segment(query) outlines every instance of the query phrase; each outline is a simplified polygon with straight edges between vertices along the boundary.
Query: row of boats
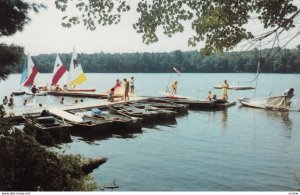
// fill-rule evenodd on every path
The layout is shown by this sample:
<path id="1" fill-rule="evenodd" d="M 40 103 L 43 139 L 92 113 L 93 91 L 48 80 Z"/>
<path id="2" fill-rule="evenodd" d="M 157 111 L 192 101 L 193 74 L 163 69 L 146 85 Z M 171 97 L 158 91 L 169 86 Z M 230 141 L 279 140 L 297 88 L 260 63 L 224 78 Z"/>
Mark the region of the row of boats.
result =
<path id="1" fill-rule="evenodd" d="M 23 118 L 25 121 L 25 131 L 35 137 L 40 143 L 47 145 L 52 145 L 55 143 L 71 142 L 71 135 L 92 138 L 105 138 L 113 135 L 128 136 L 128 134 L 137 133 L 141 132 L 142 126 L 145 126 L 160 123 L 176 123 L 176 116 L 180 114 L 186 114 L 189 106 L 168 102 L 146 101 L 148 102 L 129 102 L 120 104 L 108 105 L 100 107 L 76 109 L 65 111 L 55 108 L 50 108 L 39 113 L 33 114 L 23 114 Z"/>

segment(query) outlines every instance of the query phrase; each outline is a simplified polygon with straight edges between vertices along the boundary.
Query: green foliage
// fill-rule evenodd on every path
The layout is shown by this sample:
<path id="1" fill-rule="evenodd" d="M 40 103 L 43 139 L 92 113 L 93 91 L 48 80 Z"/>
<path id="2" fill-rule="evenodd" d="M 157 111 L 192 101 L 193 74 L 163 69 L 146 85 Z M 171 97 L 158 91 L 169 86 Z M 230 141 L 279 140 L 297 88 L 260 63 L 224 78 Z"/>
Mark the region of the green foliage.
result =
<path id="1" fill-rule="evenodd" d="M 274 33 L 280 34 L 282 31 L 291 29 L 297 24 L 295 20 L 300 11 L 292 0 L 238 0 L 234 1 L 230 0 L 179 0 L 175 1 L 167 0 L 139 0 L 137 6 L 136 10 L 139 14 L 138 20 L 133 26 L 137 33 L 141 33 L 143 38 L 143 42 L 147 44 L 158 42 L 157 29 L 162 28 L 165 35 L 171 37 L 173 34 L 184 31 L 184 27 L 183 22 L 189 21 L 196 34 L 188 40 L 188 45 L 195 46 L 201 41 L 205 41 L 205 47 L 201 50 L 203 54 L 207 55 L 230 50 L 243 40 L 250 40 L 255 38 L 258 40 L 264 39 Z M 63 26 L 70 27 L 75 24 L 83 23 L 88 29 L 95 30 L 97 22 L 101 25 L 114 24 L 118 23 L 122 12 L 126 12 L 130 10 L 130 0 L 109 1 L 105 0 L 98 1 L 94 0 L 85 1 L 77 0 L 75 6 L 82 15 L 81 17 L 71 16 L 72 17 L 65 16 L 63 19 Z M 271 31 L 256 38 L 249 28 L 248 31 L 245 27 L 249 20 L 255 20 L 263 25 L 267 29 Z M 56 7 L 62 11 L 66 11 L 71 4 L 69 0 L 56 0 Z"/>
<path id="2" fill-rule="evenodd" d="M 17 32 L 18 31 L 22 31 L 25 24 L 26 24 L 31 20 L 28 16 L 30 10 L 35 10 L 33 11 L 38 12 L 41 7 L 45 8 L 45 6 L 41 4 L 38 4 L 34 3 L 30 4 L 21 0 L 13 0 L 9 1 L 1 0 L 0 3 L 0 37 L 3 36 L 9 36 Z"/>
<path id="3" fill-rule="evenodd" d="M 182 72 L 211 72 L 215 73 L 220 72 L 256 72 L 258 63 L 260 60 L 263 73 L 300 73 L 300 53 L 298 49 L 288 49 L 274 48 L 272 49 L 265 49 L 260 51 L 256 49 L 245 52 L 227 52 L 219 54 L 215 54 L 210 56 L 201 55 L 196 51 L 183 52 L 179 50 L 168 53 L 118 53 L 112 54 L 108 53 L 80 54 L 79 58 L 85 72 L 96 73 L 113 73 L 117 72 L 150 73 L 162 73 L 173 72 L 172 68 L 175 66 Z M 43 55 L 34 56 L 33 59 L 41 72 L 50 73 L 53 71 L 53 64 L 55 60 L 56 54 L 41 54 Z M 63 63 L 68 67 L 70 62 L 71 54 L 60 54 Z M 21 70 L 22 64 L 20 64 L 18 70 Z"/>
<path id="4" fill-rule="evenodd" d="M 0 43 L 0 80 L 3 79 L 3 80 L 7 78 L 7 77 L 11 72 L 17 64 L 19 64 L 20 61 L 24 54 L 23 52 L 23 48 L 17 46 L 11 45 L 10 46 L 3 44 Z"/>
<path id="5" fill-rule="evenodd" d="M 130 6 L 124 1 L 118 0 L 120 1 L 97 0 L 89 0 L 87 3 L 81 0 L 79 0 L 74 4 L 70 3 L 70 1 L 66 0 L 55 0 L 56 8 L 62 11 L 67 11 L 68 5 L 72 4 L 81 14 L 81 19 L 86 28 L 90 30 L 96 30 L 96 23 L 104 26 L 108 25 L 120 23 L 121 13 L 126 12 L 130 10 Z M 62 26 L 70 28 L 72 26 L 80 23 L 79 17 L 75 16 L 64 16 L 63 19 Z"/>
<path id="6" fill-rule="evenodd" d="M 46 149 L 39 144 L 30 136 L 24 133 L 20 130 L 12 127 L 12 123 L 8 119 L 0 118 L 0 159 L 1 157 L 0 166 L 0 190 L 3 191 L 90 191 L 96 189 L 96 184 L 92 178 L 83 172 L 79 163 L 82 157 L 78 155 L 75 156 L 71 155 L 59 155 Z"/>
<path id="7" fill-rule="evenodd" d="M 40 8 L 45 8 L 45 6 L 41 4 L 32 3 L 28 3 L 21 0 L 10 0 L 8 1 L 4 0 L 0 0 L 0 38 L 3 36 L 10 36 L 18 31 L 22 31 L 25 24 L 27 24 L 31 19 L 27 16 L 32 9 L 34 12 L 38 12 Z M 12 45 L 9 46 L 0 42 L 0 80 L 3 79 L 3 80 L 7 78 L 8 74 L 10 74 L 13 69 L 12 67 L 19 63 L 20 63 L 21 59 L 23 55 L 23 49 L 20 47 Z"/>
<path id="8" fill-rule="evenodd" d="M 0 155 L 1 160 L 0 163 L 0 190 L 3 191 L 91 191 L 97 188 L 96 184 L 92 177 L 88 176 L 82 171 L 80 162 L 84 161 L 80 155 L 60 155 L 50 151 L 43 147 L 32 137 L 20 130 L 11 126 L 14 124 L 7 118 L 2 117 L 6 115 L 1 104 L 0 106 L 0 148 L 1 146 Z"/>

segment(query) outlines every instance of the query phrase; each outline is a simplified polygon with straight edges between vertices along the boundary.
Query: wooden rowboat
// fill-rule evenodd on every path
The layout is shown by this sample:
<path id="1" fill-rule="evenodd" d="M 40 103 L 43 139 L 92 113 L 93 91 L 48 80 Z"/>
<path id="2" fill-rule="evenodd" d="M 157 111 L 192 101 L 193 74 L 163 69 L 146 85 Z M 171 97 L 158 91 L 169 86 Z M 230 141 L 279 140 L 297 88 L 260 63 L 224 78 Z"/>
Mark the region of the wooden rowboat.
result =
<path id="1" fill-rule="evenodd" d="M 110 121 L 113 123 L 112 129 L 112 133 L 117 134 L 121 134 L 129 132 L 137 132 L 141 131 L 142 119 L 140 118 L 132 117 L 127 115 L 121 114 L 123 115 L 117 114 L 113 114 L 109 113 L 109 108 L 105 109 L 103 108 L 96 108 L 90 109 L 86 108 L 88 109 L 83 109 L 71 110 L 71 112 L 82 112 L 86 113 L 86 116 L 99 119 Z"/>
<path id="2" fill-rule="evenodd" d="M 56 117 L 55 116 L 46 114 L 46 116 L 41 116 L 41 114 L 24 114 L 22 116 L 25 121 L 25 132 L 26 132 L 34 136 L 41 144 L 48 145 L 52 145 L 55 143 L 67 143 L 72 141 L 70 135 L 70 131 L 72 127 L 72 125 L 71 124 Z"/>
<path id="3" fill-rule="evenodd" d="M 150 104 L 138 103 L 129 103 L 129 105 L 137 108 L 142 109 L 149 111 L 156 112 L 158 113 L 157 120 L 160 121 L 164 122 L 165 121 L 176 121 L 175 117 L 177 113 L 174 111 L 169 110 L 162 108 L 155 107 Z"/>

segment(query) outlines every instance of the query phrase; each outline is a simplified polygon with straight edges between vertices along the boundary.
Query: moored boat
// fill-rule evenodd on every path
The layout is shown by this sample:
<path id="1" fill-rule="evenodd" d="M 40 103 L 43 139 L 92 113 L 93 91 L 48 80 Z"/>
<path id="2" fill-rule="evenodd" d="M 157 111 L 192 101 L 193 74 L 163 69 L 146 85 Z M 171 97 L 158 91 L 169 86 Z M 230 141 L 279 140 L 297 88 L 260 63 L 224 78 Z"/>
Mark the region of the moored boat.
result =
<path id="1" fill-rule="evenodd" d="M 241 105 L 249 107 L 256 108 L 272 110 L 286 111 L 293 110 L 290 106 L 291 104 L 291 100 L 293 96 L 294 95 L 282 95 L 280 96 L 271 96 L 263 98 L 239 98 Z"/>
<path id="2" fill-rule="evenodd" d="M 158 113 L 154 112 L 148 111 L 130 106 L 125 105 L 121 104 L 117 104 L 109 106 L 110 110 L 111 113 L 124 114 L 134 117 L 141 118 L 143 119 L 143 124 L 152 123 L 156 120 Z"/>
<path id="3" fill-rule="evenodd" d="M 73 127 L 72 132 L 75 132 L 79 134 L 97 135 L 104 136 L 110 135 L 114 132 L 112 132 L 113 126 L 113 122 L 104 118 L 98 118 L 90 116 L 89 117 L 89 113 L 82 111 L 70 110 L 72 111 L 67 111 L 72 114 L 73 114 L 82 118 L 83 122 L 77 123 L 71 122 L 74 128 Z"/>
<path id="4" fill-rule="evenodd" d="M 168 101 L 164 99 L 154 98 L 150 99 L 149 100 L 149 101 L 142 103 L 148 104 L 155 107 L 173 111 L 177 112 L 177 114 L 184 114 L 188 113 L 188 105 L 178 104 L 174 103 L 170 101 Z"/>
<path id="5" fill-rule="evenodd" d="M 177 113 L 174 111 L 169 110 L 161 108 L 158 108 L 153 106 L 149 104 L 148 104 L 133 102 L 134 103 L 129 103 L 129 105 L 137 108 L 142 109 L 149 111 L 154 111 L 158 113 L 157 120 L 160 121 L 164 122 L 165 121 L 176 121 L 175 117 Z"/>
<path id="6" fill-rule="evenodd" d="M 112 129 L 112 133 L 121 134 L 129 132 L 137 132 L 141 131 L 142 119 L 140 118 L 133 117 L 123 114 L 113 114 L 109 113 L 108 107 L 107 109 L 101 108 L 94 108 L 90 109 L 86 108 L 88 109 L 83 109 L 71 110 L 71 112 L 84 112 L 86 116 L 99 119 L 110 121 L 113 123 Z"/>
<path id="7" fill-rule="evenodd" d="M 46 114 L 24 114 L 22 116 L 25 121 L 25 131 L 30 134 L 34 136 L 40 143 L 47 145 L 51 145 L 54 143 L 67 143 L 72 141 L 70 135 L 70 130 L 73 126 L 67 122 L 60 119 L 52 115 Z M 42 113 L 47 113 L 47 111 L 43 111 Z"/>

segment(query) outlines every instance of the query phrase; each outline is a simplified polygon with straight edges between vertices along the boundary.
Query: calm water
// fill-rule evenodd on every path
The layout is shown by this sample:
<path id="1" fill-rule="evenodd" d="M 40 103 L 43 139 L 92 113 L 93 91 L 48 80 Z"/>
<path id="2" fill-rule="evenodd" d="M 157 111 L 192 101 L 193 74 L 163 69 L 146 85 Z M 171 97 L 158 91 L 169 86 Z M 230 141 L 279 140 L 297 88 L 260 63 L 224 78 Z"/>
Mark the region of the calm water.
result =
<path id="1" fill-rule="evenodd" d="M 242 107 L 238 104 L 224 111 L 209 112 L 199 111 L 189 111 L 188 115 L 177 117 L 177 124 L 157 125 L 152 127 L 144 128 L 142 133 L 133 135 L 128 138 L 120 138 L 116 137 L 103 140 L 85 140 L 79 137 L 73 137 L 73 142 L 62 146 L 65 152 L 75 154 L 81 154 L 88 157 L 99 157 L 104 156 L 110 159 L 91 174 L 99 184 L 110 184 L 115 178 L 120 187 L 118 191 L 287 191 L 300 190 L 300 112 L 282 113 Z M 221 91 L 212 89 L 215 84 L 221 84 L 224 79 L 228 80 L 229 84 L 240 81 L 248 81 L 253 79 L 254 74 L 183 74 L 179 77 L 173 74 L 88 74 L 88 82 L 85 87 L 94 87 L 100 92 L 107 90 L 114 85 L 115 79 L 136 76 L 136 91 L 138 95 L 160 96 L 159 92 L 165 91 L 169 79 L 179 81 L 178 92 L 182 95 L 200 98 L 205 98 L 208 90 L 220 95 Z M 253 97 L 255 93 L 257 97 L 263 97 L 269 95 L 281 95 L 287 88 L 294 87 L 296 95 L 292 104 L 296 107 L 300 108 L 300 75 L 266 74 L 260 74 L 257 90 L 239 91 L 229 91 L 229 99 L 234 100 L 240 97 Z M 13 90 L 17 91 L 20 75 L 11 75 L 7 81 L 0 82 L 1 96 L 8 94 Z M 37 99 L 45 105 L 50 105 L 59 101 L 56 97 L 47 96 Z M 23 98 L 16 98 L 17 102 L 23 102 Z M 44 78 L 50 80 L 49 75 L 44 74 Z M 68 98 L 69 103 L 75 99 Z M 84 101 L 101 101 L 87 99 Z"/>

